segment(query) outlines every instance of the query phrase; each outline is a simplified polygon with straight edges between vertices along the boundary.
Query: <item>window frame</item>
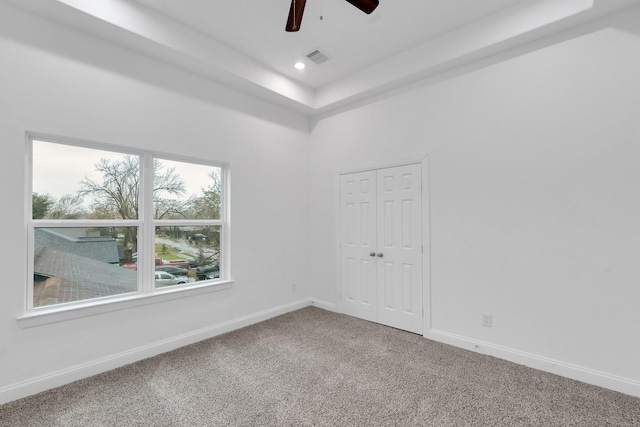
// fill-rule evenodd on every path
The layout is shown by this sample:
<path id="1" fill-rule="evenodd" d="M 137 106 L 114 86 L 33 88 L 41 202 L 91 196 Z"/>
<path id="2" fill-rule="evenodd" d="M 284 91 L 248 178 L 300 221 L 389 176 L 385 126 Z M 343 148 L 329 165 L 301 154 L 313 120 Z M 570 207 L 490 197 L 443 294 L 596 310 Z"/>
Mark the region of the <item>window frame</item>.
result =
<path id="1" fill-rule="evenodd" d="M 162 301 L 210 291 L 228 289 L 233 282 L 230 277 L 229 242 L 230 229 L 229 224 L 229 214 L 230 200 L 229 196 L 230 168 L 228 163 L 216 161 L 206 161 L 185 156 L 145 150 L 135 150 L 115 144 L 99 143 L 78 139 L 55 136 L 33 132 L 26 132 L 25 228 L 27 239 L 27 273 L 24 312 L 18 319 L 21 324 L 26 327 L 69 319 Z M 33 219 L 32 195 L 33 191 L 33 151 L 34 141 L 107 151 L 120 154 L 137 156 L 139 160 L 139 217 L 135 219 L 54 219 Z M 115 295 L 35 307 L 33 303 L 34 291 L 34 271 L 35 237 L 36 228 L 107 227 L 137 227 L 139 260 L 137 272 L 137 291 Z M 154 159 L 188 163 L 219 168 L 221 176 L 220 218 L 213 220 L 184 220 L 166 219 L 158 220 L 153 218 L 153 191 L 154 167 Z M 200 281 L 168 287 L 156 287 L 154 278 L 155 266 L 155 227 L 178 226 L 194 226 L 218 226 L 220 231 L 219 253 L 220 265 L 219 278 Z"/>

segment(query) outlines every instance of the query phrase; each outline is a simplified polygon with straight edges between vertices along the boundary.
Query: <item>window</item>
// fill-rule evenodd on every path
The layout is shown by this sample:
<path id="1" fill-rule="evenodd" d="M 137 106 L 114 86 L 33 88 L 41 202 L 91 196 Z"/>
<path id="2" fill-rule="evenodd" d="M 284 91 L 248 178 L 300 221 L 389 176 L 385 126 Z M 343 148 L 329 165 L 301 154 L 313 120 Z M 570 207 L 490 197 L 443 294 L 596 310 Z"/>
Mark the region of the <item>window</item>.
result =
<path id="1" fill-rule="evenodd" d="M 228 229 L 226 219 L 225 187 L 227 168 L 222 164 L 171 158 L 146 152 L 130 152 L 111 147 L 46 137 L 29 136 L 28 140 L 31 166 L 31 218 L 28 223 L 30 264 L 27 298 L 27 311 L 35 311 L 57 307 L 76 306 L 165 293 L 170 290 L 188 289 L 205 284 L 217 284 L 228 278 L 225 268 Z"/>

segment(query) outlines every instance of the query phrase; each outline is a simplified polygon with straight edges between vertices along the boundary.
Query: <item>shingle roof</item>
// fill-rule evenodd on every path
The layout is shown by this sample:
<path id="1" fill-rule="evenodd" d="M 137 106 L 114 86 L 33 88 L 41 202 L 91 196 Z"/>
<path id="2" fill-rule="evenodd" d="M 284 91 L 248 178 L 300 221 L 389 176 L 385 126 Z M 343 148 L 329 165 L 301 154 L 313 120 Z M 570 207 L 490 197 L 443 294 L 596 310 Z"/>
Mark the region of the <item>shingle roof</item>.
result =
<path id="1" fill-rule="evenodd" d="M 57 249 L 46 247 L 36 249 L 34 259 L 34 275 L 59 279 L 39 282 L 34 283 L 34 307 L 52 304 L 83 300 L 133 292 L 137 290 L 137 272 L 125 268 Z"/>
<path id="2" fill-rule="evenodd" d="M 86 229 L 68 228 L 58 228 L 54 229 L 44 228 L 36 228 L 35 233 L 35 248 L 48 247 L 54 247 L 64 251 L 108 263 L 115 264 L 119 263 L 120 259 L 118 248 L 117 241 L 108 236 L 86 237 Z M 78 231 L 82 231 L 84 235 L 79 235 Z"/>

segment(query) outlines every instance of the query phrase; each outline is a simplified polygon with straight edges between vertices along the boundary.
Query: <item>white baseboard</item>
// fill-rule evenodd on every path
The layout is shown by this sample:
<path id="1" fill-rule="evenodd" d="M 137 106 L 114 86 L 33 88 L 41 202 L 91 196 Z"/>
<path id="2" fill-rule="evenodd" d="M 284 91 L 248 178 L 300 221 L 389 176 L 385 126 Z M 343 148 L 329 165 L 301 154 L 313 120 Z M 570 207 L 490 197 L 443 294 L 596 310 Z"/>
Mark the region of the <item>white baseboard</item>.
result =
<path id="1" fill-rule="evenodd" d="M 58 371 L 0 388 L 0 404 L 9 402 L 38 393 L 98 374 L 194 343 L 266 320 L 293 311 L 307 307 L 312 304 L 311 299 L 306 298 L 298 301 L 235 319 L 212 326 L 170 338 L 144 346 Z"/>
<path id="2" fill-rule="evenodd" d="M 0 388 L 0 404 L 12 401 L 57 387 L 169 351 L 213 337 L 309 306 L 313 306 L 337 313 L 337 305 L 309 297 L 301 300 L 215 325 L 110 356 Z M 640 397 L 640 382 L 628 379 L 544 357 L 438 330 L 432 330 L 424 334 L 425 338 L 473 351 L 489 355 L 537 369 L 634 396 Z"/>
<path id="3" fill-rule="evenodd" d="M 313 306 L 329 311 L 336 312 L 338 312 L 337 307 L 335 303 L 331 303 L 313 298 L 310 298 L 310 305 Z"/>
<path id="4" fill-rule="evenodd" d="M 545 357 L 473 339 L 433 329 L 424 335 L 426 338 L 479 353 L 485 354 L 543 371 L 569 378 L 593 385 L 609 389 L 640 398 L 640 382 L 571 364 Z"/>

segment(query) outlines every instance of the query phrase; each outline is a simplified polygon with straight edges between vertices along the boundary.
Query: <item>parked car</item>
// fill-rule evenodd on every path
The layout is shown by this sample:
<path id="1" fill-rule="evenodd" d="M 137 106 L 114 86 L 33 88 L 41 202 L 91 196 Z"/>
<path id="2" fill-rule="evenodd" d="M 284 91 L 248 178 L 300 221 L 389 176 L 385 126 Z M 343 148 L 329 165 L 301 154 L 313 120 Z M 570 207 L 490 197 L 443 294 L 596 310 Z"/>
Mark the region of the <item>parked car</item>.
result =
<path id="1" fill-rule="evenodd" d="M 199 281 L 200 280 L 216 279 L 220 277 L 220 271 L 219 260 L 215 260 L 214 262 L 209 265 L 197 267 L 196 270 L 196 275 Z"/>
<path id="2" fill-rule="evenodd" d="M 180 267 L 163 265 L 164 266 L 156 266 L 155 271 L 164 271 L 169 273 L 175 276 L 188 276 L 188 270 Z"/>
<path id="3" fill-rule="evenodd" d="M 155 271 L 155 283 L 157 287 L 167 286 L 187 283 L 189 278 L 183 277 L 177 277 L 167 272 L 161 271 Z"/>
<path id="4" fill-rule="evenodd" d="M 183 268 L 189 268 L 189 263 L 188 261 L 183 259 L 169 260 L 164 259 L 160 257 L 156 256 L 155 259 L 155 263 L 156 267 L 165 265 L 168 266 L 175 266 Z"/>
<path id="5" fill-rule="evenodd" d="M 189 269 L 190 265 L 189 261 L 181 259 L 173 260 L 166 260 L 157 256 L 156 255 L 155 260 L 156 270 L 161 266 L 165 266 L 178 267 L 184 269 Z M 126 268 L 131 269 L 137 270 L 137 253 L 132 254 L 132 263 L 124 264 L 121 266 Z"/>

